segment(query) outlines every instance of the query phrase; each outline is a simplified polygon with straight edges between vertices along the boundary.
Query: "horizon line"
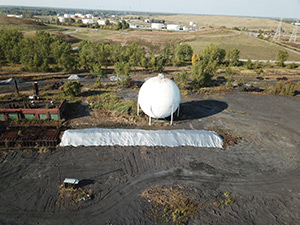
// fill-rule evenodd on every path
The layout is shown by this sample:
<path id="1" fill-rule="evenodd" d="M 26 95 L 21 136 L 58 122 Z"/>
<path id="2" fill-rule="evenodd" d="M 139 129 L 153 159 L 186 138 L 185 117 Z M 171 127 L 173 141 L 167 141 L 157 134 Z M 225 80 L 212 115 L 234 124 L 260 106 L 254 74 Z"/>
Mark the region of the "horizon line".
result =
<path id="1" fill-rule="evenodd" d="M 259 16 L 241 15 L 237 15 L 213 14 L 203 14 L 191 13 L 171 12 L 161 12 L 147 11 L 123 10 L 101 9 L 81 8 L 69 8 L 63 7 L 43 6 L 32 6 L 12 5 L 0 5 L 0 7 L 18 7 L 31 8 L 29 7 L 36 8 L 48 8 L 56 9 L 79 10 L 83 10 L 102 11 L 123 12 L 140 13 L 145 13 L 152 14 L 150 13 L 159 14 L 163 14 L 182 15 L 190 15 L 209 16 L 219 16 L 238 17 L 258 18 L 275 19 L 298 19 L 300 18 L 288 17 L 266 16 Z"/>

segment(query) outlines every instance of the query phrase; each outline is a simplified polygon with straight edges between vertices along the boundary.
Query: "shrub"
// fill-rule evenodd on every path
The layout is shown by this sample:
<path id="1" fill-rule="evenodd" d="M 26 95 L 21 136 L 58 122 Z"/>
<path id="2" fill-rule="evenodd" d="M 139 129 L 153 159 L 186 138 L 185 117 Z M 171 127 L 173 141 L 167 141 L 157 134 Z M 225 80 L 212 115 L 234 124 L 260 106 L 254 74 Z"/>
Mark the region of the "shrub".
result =
<path id="1" fill-rule="evenodd" d="M 129 76 L 131 69 L 129 63 L 122 62 L 118 62 L 114 64 L 114 72 L 120 79 L 117 80 L 118 84 L 123 87 L 126 87 L 129 83 Z"/>
<path id="2" fill-rule="evenodd" d="M 276 95 L 282 95 L 293 96 L 295 95 L 295 91 L 296 85 L 295 83 L 288 82 L 290 83 L 285 83 L 281 81 L 279 81 L 276 85 L 275 90 L 276 91 L 274 91 Z"/>
<path id="3" fill-rule="evenodd" d="M 230 68 L 232 67 L 228 67 L 225 69 L 225 73 L 229 75 L 233 75 L 234 73 L 234 71 Z"/>
<path id="4" fill-rule="evenodd" d="M 177 85 L 180 89 L 183 89 L 187 86 L 188 82 L 188 73 L 184 70 L 183 69 L 181 73 L 176 73 L 176 76 L 175 74 L 174 80 Z"/>
<path id="5" fill-rule="evenodd" d="M 278 55 L 277 53 L 277 57 L 278 63 L 277 61 L 278 66 L 284 67 L 285 66 L 284 62 L 288 59 L 289 55 L 287 51 L 285 50 L 279 50 Z"/>
<path id="6" fill-rule="evenodd" d="M 175 52 L 175 57 L 179 59 L 181 62 L 185 61 L 189 61 L 191 60 L 193 55 L 193 51 L 191 46 L 187 44 L 180 44 L 176 47 Z"/>
<path id="7" fill-rule="evenodd" d="M 245 68 L 249 69 L 253 69 L 254 66 L 251 60 L 252 59 L 248 59 L 246 63 L 244 64 Z"/>
<path id="8" fill-rule="evenodd" d="M 64 87 L 64 91 L 65 95 L 72 96 L 72 97 L 79 96 L 81 92 L 81 88 L 82 86 L 79 81 L 69 81 L 65 83 Z"/>
<path id="9" fill-rule="evenodd" d="M 239 64 L 239 60 L 240 52 L 238 49 L 234 48 L 232 49 L 230 49 L 227 53 L 225 59 L 226 57 L 226 61 L 230 64 L 229 65 L 233 66 L 237 66 Z"/>
<path id="10" fill-rule="evenodd" d="M 292 69 L 294 69 L 298 67 L 294 62 L 292 63 L 287 65 L 287 68 Z"/>
<path id="11" fill-rule="evenodd" d="M 48 148 L 43 146 L 44 147 L 39 148 L 39 151 L 38 151 L 40 154 L 49 153 L 50 151 Z"/>
<path id="12" fill-rule="evenodd" d="M 198 89 L 202 87 L 206 87 L 211 85 L 211 80 L 217 69 L 218 65 L 222 63 L 226 54 L 225 50 L 220 48 L 217 45 L 211 44 L 204 49 L 203 50 L 200 55 L 200 60 L 195 62 L 192 67 L 192 81 L 195 89 Z"/>

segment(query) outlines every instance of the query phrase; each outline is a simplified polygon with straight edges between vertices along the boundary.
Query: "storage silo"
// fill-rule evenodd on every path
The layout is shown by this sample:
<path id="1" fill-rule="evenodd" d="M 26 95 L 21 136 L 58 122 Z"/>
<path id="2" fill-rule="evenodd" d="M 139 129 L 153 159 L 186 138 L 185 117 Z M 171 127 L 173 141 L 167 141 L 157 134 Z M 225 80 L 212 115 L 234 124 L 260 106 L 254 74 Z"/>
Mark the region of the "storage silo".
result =
<path id="1" fill-rule="evenodd" d="M 171 116 L 171 120 L 170 124 L 172 125 L 173 121 L 173 114 L 177 109 L 177 116 L 179 116 L 179 108 L 181 96 L 180 95 L 180 91 L 176 84 L 171 80 L 163 76 L 163 74 L 159 74 L 157 77 L 153 77 L 149 79 L 144 83 L 140 89 L 138 99 L 138 114 L 140 106 L 145 114 L 149 116 L 149 125 L 151 125 L 151 118 L 158 118 L 156 119 L 165 118 Z"/>

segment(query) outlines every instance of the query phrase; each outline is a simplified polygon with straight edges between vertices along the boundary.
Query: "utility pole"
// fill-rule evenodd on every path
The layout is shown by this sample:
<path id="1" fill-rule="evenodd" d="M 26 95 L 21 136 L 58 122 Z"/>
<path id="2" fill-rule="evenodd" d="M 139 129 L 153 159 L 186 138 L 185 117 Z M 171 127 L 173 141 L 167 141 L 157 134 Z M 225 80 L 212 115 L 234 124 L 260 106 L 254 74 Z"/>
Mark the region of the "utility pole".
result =
<path id="1" fill-rule="evenodd" d="M 297 35 L 298 27 L 295 23 L 293 31 L 290 37 L 289 42 L 296 42 L 297 40 Z M 298 21 L 297 22 L 298 24 Z"/>
<path id="2" fill-rule="evenodd" d="M 276 31 L 276 32 L 273 38 L 273 42 L 276 38 L 279 42 L 280 41 L 282 28 L 282 19 L 281 19 Z"/>

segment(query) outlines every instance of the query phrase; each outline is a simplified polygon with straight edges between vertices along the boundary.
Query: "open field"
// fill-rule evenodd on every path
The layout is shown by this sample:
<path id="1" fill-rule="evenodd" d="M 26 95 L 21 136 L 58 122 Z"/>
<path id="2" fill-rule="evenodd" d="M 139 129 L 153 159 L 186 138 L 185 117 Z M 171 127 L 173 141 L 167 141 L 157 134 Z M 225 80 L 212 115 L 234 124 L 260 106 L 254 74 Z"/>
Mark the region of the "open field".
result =
<path id="1" fill-rule="evenodd" d="M 272 60 L 276 60 L 277 54 L 279 50 L 283 50 L 283 47 L 277 45 L 271 42 L 265 41 L 245 34 L 241 32 L 242 33 L 233 33 L 233 35 L 215 35 L 206 36 L 198 35 L 196 39 L 192 41 L 186 43 L 190 44 L 195 52 L 198 52 L 204 48 L 211 43 L 215 44 L 224 49 L 228 50 L 232 48 L 236 48 L 240 50 L 240 58 L 247 59 L 257 59 Z M 300 53 L 296 53 L 292 51 L 288 50 L 289 54 L 289 60 L 294 61 L 300 61 Z"/>
<path id="2" fill-rule="evenodd" d="M 247 35 L 242 32 L 228 30 L 226 29 L 210 29 L 210 28 L 195 32 L 179 32 L 157 31 L 141 31 L 137 30 L 131 31 L 120 31 L 100 30 L 96 30 L 85 28 L 80 28 L 75 31 L 70 32 L 65 30 L 65 32 L 77 38 L 93 41 L 106 40 L 119 42 L 123 44 L 129 43 L 134 41 L 144 45 L 156 46 L 161 49 L 167 44 L 179 42 L 186 42 L 191 45 L 194 51 L 198 52 L 211 43 L 213 43 L 227 50 L 234 48 L 238 48 L 241 52 L 240 57 L 246 59 L 250 58 L 253 59 L 276 60 L 277 54 L 279 50 L 283 50 L 284 48 L 273 43 L 261 40 L 257 38 Z M 300 53 L 298 54 L 292 51 L 288 50 L 289 54 L 289 60 L 294 61 L 300 61 Z"/>
<path id="3" fill-rule="evenodd" d="M 250 30 L 257 30 L 261 29 L 262 30 L 269 31 L 273 30 L 276 31 L 279 22 L 275 20 L 263 18 L 245 17 L 223 16 L 219 16 L 197 15 L 168 15 L 166 16 L 159 16 L 154 18 L 163 19 L 169 23 L 181 24 L 186 26 L 190 24 L 188 23 L 191 21 L 197 24 L 197 27 L 207 27 L 211 26 L 216 28 L 224 26 L 228 28 L 232 28 L 237 27 L 241 29 L 246 28 Z M 287 23 L 283 23 L 283 28 L 285 31 L 292 32 L 293 26 Z"/>
<path id="4" fill-rule="evenodd" d="M 120 33 L 120 31 L 110 30 L 98 30 L 89 28 L 73 27 L 63 27 L 68 30 L 65 30 L 64 33 L 69 34 L 73 36 L 82 40 L 86 40 L 94 42 L 96 42 L 106 38 L 107 37 L 115 34 Z M 71 30 L 68 29 L 72 28 L 71 29 Z"/>
<path id="5" fill-rule="evenodd" d="M 82 40 L 97 41 L 104 40 L 120 42 L 123 44 L 134 41 L 149 48 L 158 50 L 163 48 L 167 44 L 178 42 L 186 42 L 191 45 L 194 51 L 198 52 L 211 43 L 213 43 L 227 50 L 233 48 L 237 48 L 241 50 L 240 58 L 249 59 L 276 60 L 278 51 L 284 49 L 283 47 L 270 42 L 264 41 L 237 31 L 221 28 L 205 28 L 200 31 L 192 32 L 149 31 L 139 30 L 120 31 L 95 29 L 80 27 L 61 26 L 49 25 L 41 25 L 34 21 L 26 19 L 18 19 L 14 18 L 0 17 L 0 29 L 17 29 L 23 31 L 26 36 L 33 36 L 36 30 L 46 30 L 55 34 L 59 32 L 69 35 L 68 39 L 72 41 L 72 36 L 78 39 L 72 46 L 78 46 L 78 41 Z M 230 27 L 227 23 L 231 22 L 232 27 L 237 26 L 236 22 L 239 21 L 249 28 L 254 27 L 254 25 L 275 26 L 279 22 L 269 19 L 253 18 L 231 17 L 205 16 L 181 15 L 166 16 L 170 22 L 176 22 L 180 21 L 185 22 L 193 21 L 197 23 L 196 17 L 201 21 L 211 21 L 212 24 L 217 23 L 221 25 L 214 27 L 219 27 L 223 26 Z M 300 61 L 300 55 L 290 50 L 288 50 L 290 56 L 289 61 Z"/>

